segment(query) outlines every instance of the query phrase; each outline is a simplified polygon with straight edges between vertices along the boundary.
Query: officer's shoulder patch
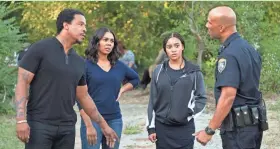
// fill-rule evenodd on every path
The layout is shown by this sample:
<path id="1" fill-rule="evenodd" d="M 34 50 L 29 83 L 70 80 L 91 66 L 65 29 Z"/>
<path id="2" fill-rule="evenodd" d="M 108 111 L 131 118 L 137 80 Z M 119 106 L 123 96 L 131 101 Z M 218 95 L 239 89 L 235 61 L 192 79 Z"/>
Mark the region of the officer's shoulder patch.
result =
<path id="1" fill-rule="evenodd" d="M 220 74 L 226 67 L 226 59 L 222 58 L 218 60 L 218 70 Z"/>

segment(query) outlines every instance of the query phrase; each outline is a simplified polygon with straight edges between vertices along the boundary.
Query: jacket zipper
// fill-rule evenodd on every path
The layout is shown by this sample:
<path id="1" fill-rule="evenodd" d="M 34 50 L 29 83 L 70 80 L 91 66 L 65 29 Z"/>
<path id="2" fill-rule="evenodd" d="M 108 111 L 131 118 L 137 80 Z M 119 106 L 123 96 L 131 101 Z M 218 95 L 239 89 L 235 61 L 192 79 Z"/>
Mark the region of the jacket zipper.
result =
<path id="1" fill-rule="evenodd" d="M 174 87 L 178 81 L 182 78 L 183 75 L 186 75 L 184 74 L 177 79 L 176 78 L 175 82 L 173 86 L 170 78 L 170 77 L 166 72 L 165 70 L 165 73 L 168 77 L 170 84 L 170 90 L 171 92 L 169 102 L 168 110 L 166 114 L 166 118 L 167 118 L 170 112 L 172 105 L 172 99 L 173 91 Z"/>
<path id="2" fill-rule="evenodd" d="M 172 83 L 170 77 L 166 72 L 166 70 L 164 71 L 168 78 L 170 84 L 170 88 L 171 92 L 169 102 L 168 110 L 166 114 L 166 118 L 167 118 L 170 112 L 172 104 L 171 106 L 172 102 L 170 101 L 172 100 L 173 88 Z"/>
<path id="3" fill-rule="evenodd" d="M 167 118 L 170 112 L 172 105 L 172 99 L 173 91 L 174 87 L 178 81 L 179 79 L 180 81 L 181 75 L 177 80 L 176 78 L 175 82 L 173 86 L 170 78 L 170 76 L 165 72 L 167 71 L 164 71 L 165 73 L 168 77 L 168 79 L 170 83 L 170 90 L 171 92 L 169 102 L 168 110 L 166 114 L 166 118 Z"/>
<path id="4" fill-rule="evenodd" d="M 68 66 L 69 62 L 68 54 L 65 54 L 65 62 Z"/>

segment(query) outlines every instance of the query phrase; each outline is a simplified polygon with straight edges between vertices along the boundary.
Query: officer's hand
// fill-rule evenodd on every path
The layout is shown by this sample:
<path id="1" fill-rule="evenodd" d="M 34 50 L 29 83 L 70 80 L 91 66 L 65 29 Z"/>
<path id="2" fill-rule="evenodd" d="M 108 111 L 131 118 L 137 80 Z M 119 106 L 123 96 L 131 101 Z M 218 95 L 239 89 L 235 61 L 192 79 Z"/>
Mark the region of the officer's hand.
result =
<path id="1" fill-rule="evenodd" d="M 97 141 L 97 133 L 95 129 L 91 124 L 90 127 L 89 125 L 86 129 L 87 139 L 89 145 L 95 145 Z"/>
<path id="2" fill-rule="evenodd" d="M 115 144 L 116 141 L 119 141 L 118 137 L 114 130 L 108 126 L 103 129 L 102 130 L 103 133 L 106 138 L 106 144 L 111 148 L 113 148 Z"/>
<path id="3" fill-rule="evenodd" d="M 211 140 L 212 136 L 213 135 L 210 135 L 206 134 L 205 130 L 202 130 L 192 135 L 196 137 L 196 140 L 204 146 Z"/>
<path id="4" fill-rule="evenodd" d="M 30 128 L 28 124 L 29 123 L 19 123 L 21 124 L 16 124 L 16 131 L 18 139 L 22 141 L 24 143 L 28 143 L 29 141 L 30 132 Z"/>
<path id="5" fill-rule="evenodd" d="M 155 143 L 157 141 L 156 137 L 156 133 L 153 133 L 149 135 L 149 140 L 153 143 Z"/>

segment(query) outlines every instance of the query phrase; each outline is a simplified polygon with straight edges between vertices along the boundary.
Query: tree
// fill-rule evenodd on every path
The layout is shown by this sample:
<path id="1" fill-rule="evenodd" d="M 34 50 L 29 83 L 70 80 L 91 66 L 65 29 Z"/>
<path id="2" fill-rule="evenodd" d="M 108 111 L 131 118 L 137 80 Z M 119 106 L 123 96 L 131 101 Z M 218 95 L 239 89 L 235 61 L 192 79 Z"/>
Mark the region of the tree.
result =
<path id="1" fill-rule="evenodd" d="M 180 2 L 144 2 L 140 1 L 130 2 L 121 2 L 113 1 L 111 2 L 20 2 L 23 9 L 22 15 L 21 26 L 22 30 L 29 33 L 28 37 L 29 41 L 34 42 L 46 37 L 55 35 L 55 23 L 56 17 L 61 10 L 65 8 L 74 8 L 79 9 L 84 12 L 87 20 L 87 36 L 90 37 L 97 28 L 105 26 L 108 27 L 116 33 L 118 40 L 122 40 L 128 48 L 135 53 L 137 62 L 142 66 L 146 66 L 152 63 L 158 51 L 162 46 L 162 38 L 168 33 L 175 31 L 180 33 L 184 37 L 186 45 L 184 55 L 190 60 L 201 66 L 206 77 L 206 80 L 214 80 L 213 71 L 220 43 L 216 40 L 209 39 L 205 25 L 207 20 L 207 16 L 210 9 L 216 6 L 227 5 L 234 9 L 237 15 L 237 26 L 238 32 L 254 46 L 260 52 L 264 59 L 269 60 L 274 63 L 273 67 L 268 67 L 269 63 L 264 63 L 261 87 L 271 89 L 267 82 L 276 82 L 274 77 L 264 78 L 272 74 L 267 73 L 278 70 L 274 67 L 279 66 L 278 62 L 274 60 L 270 60 L 274 57 L 280 57 L 279 45 L 274 43 L 280 43 L 278 23 L 280 19 L 278 11 L 280 7 L 280 3 L 274 2 L 227 2 L 223 1 L 211 2 L 194 1 Z M 75 47 L 80 55 L 83 55 L 85 49 L 88 41 L 84 41 L 82 45 Z M 274 56 L 269 56 L 272 52 Z M 213 85 L 213 82 L 208 83 Z"/>
<path id="2" fill-rule="evenodd" d="M 24 34 L 20 34 L 19 27 L 14 25 L 13 23 L 15 22 L 15 18 L 11 18 L 3 20 L 3 18 L 7 16 L 10 13 L 9 8 L 1 4 L 0 5 L 0 33 L 1 31 L 0 38 L 0 50 L 1 48 L 0 55 L 0 100 L 1 104 L 0 109 L 0 113 L 7 112 L 9 112 L 5 110 L 9 109 L 6 105 L 1 103 L 9 103 L 14 95 L 14 91 L 13 91 L 16 79 L 16 67 L 14 66 L 15 62 L 15 55 L 14 57 L 15 52 L 16 52 L 22 48 L 22 41 L 24 38 Z"/>

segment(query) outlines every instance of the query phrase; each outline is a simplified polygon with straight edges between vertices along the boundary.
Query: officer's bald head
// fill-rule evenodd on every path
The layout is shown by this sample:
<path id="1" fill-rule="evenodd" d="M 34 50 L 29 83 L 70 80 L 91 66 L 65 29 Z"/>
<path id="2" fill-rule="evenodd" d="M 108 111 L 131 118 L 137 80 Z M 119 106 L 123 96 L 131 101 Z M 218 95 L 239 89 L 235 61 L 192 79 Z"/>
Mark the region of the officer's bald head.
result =
<path id="1" fill-rule="evenodd" d="M 234 11 L 229 7 L 225 6 L 218 6 L 220 7 L 213 8 L 209 13 L 207 21 L 206 26 L 208 29 L 208 33 L 212 39 L 218 39 L 222 42 L 230 35 L 235 32 L 236 32 L 236 15 Z"/>
<path id="2" fill-rule="evenodd" d="M 217 21 L 220 25 L 229 26 L 235 26 L 236 24 L 236 15 L 234 11 L 229 7 L 225 6 L 218 6 L 220 7 L 216 7 L 212 9 L 209 13 L 209 18 L 211 18 Z"/>

